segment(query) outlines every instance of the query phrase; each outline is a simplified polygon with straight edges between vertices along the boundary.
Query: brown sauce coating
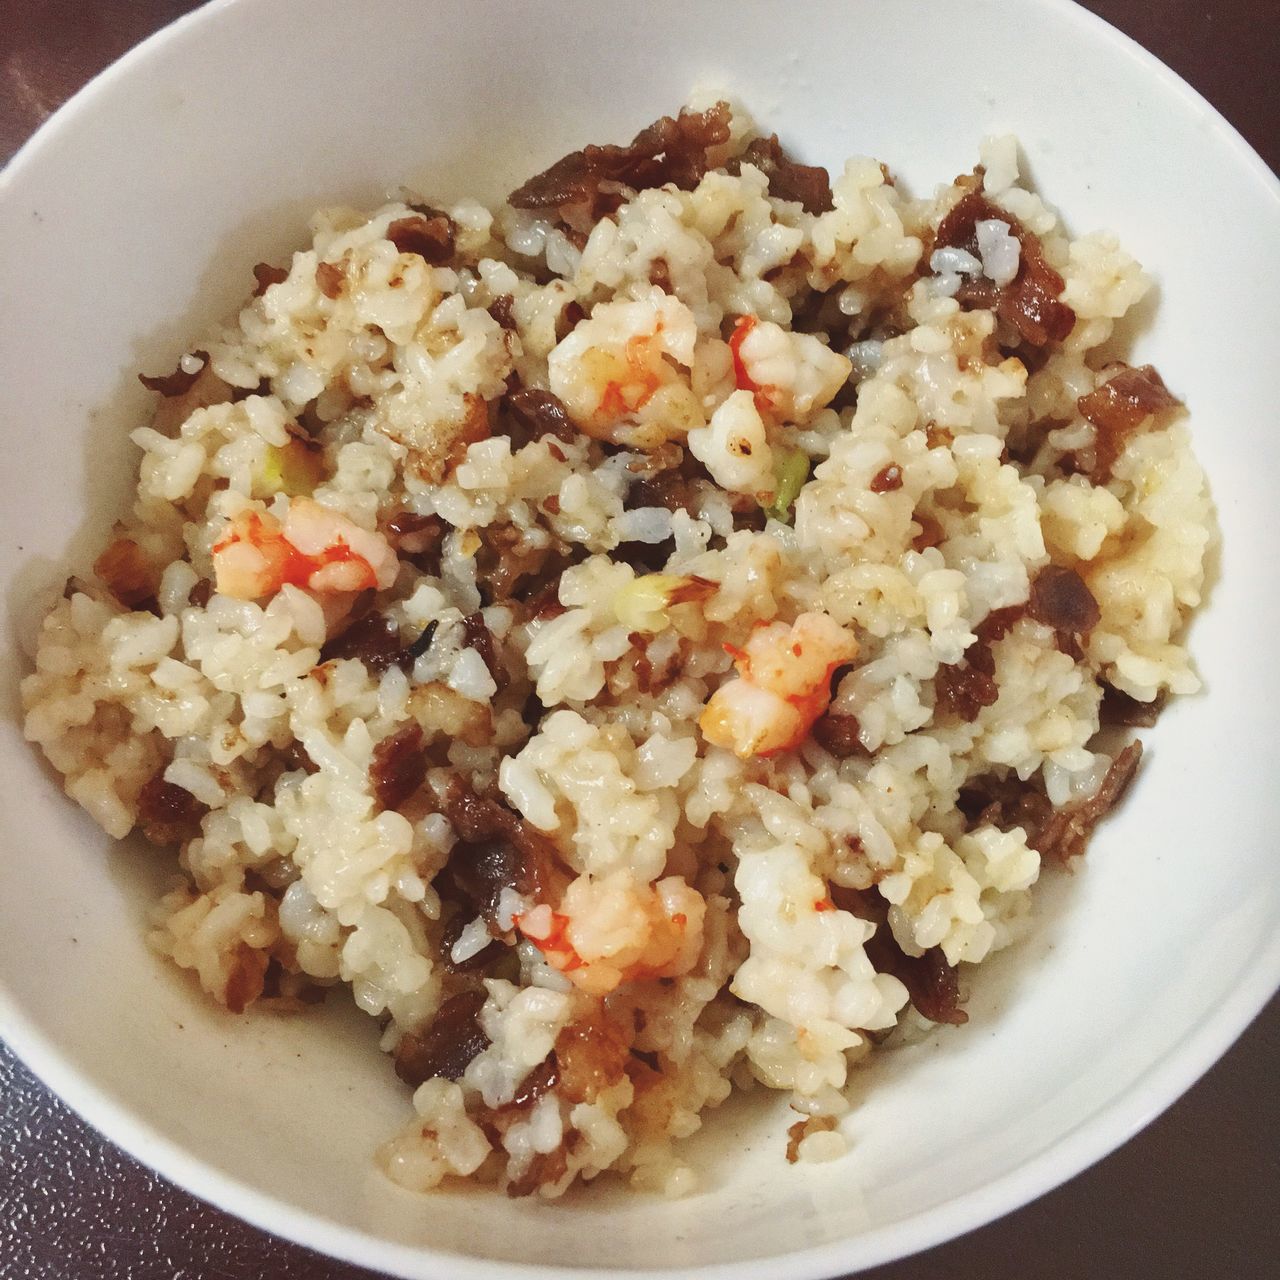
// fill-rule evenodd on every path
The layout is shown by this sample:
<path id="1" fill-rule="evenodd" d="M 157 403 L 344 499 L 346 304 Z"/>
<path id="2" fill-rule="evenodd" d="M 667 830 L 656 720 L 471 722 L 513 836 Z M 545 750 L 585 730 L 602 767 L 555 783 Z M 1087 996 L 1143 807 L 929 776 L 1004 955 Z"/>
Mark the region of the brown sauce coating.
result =
<path id="1" fill-rule="evenodd" d="M 226 1007 L 231 1013 L 240 1014 L 263 994 L 270 957 L 268 953 L 242 944 L 237 951 L 224 989 L 223 1000 Z"/>
<path id="2" fill-rule="evenodd" d="M 504 886 L 538 902 L 558 903 L 569 878 L 559 863 L 557 850 L 547 836 L 520 817 L 497 796 L 479 796 L 460 778 L 453 778 L 443 798 L 442 809 L 459 836 L 441 876 L 441 892 L 459 895 L 494 925 L 498 899 Z"/>
<path id="3" fill-rule="evenodd" d="M 580 435 L 561 400 L 551 392 L 535 388 L 521 388 L 507 394 L 505 402 L 519 424 L 525 428 L 534 439 L 550 434 L 570 444 Z"/>
<path id="4" fill-rule="evenodd" d="M 507 1184 L 506 1193 L 510 1198 L 522 1198 L 534 1194 L 539 1187 L 557 1182 L 563 1177 L 568 1167 L 568 1149 L 563 1142 L 549 1153 L 535 1155 L 523 1172 Z"/>
<path id="5" fill-rule="evenodd" d="M 1051 564 L 1040 571 L 1032 583 L 1027 612 L 1031 618 L 1060 632 L 1084 636 L 1100 622 L 1100 609 L 1096 599 L 1076 570 Z"/>
<path id="6" fill-rule="evenodd" d="M 459 1079 L 473 1059 L 491 1043 L 478 1020 L 487 992 L 481 987 L 459 993 L 444 1002 L 429 1025 L 422 1031 L 404 1035 L 394 1052 L 395 1070 L 400 1079 L 415 1088 L 431 1078 Z"/>
<path id="7" fill-rule="evenodd" d="M 416 254 L 433 266 L 444 265 L 452 258 L 455 246 L 455 229 L 452 220 L 439 210 L 424 209 L 410 216 L 393 221 L 388 226 L 386 236 L 401 253 Z"/>
<path id="8" fill-rule="evenodd" d="M 370 785 L 379 808 L 383 810 L 399 810 L 419 788 L 425 780 L 427 765 L 423 732 L 419 724 L 413 723 L 379 742 L 374 747 L 369 771 Z"/>
<path id="9" fill-rule="evenodd" d="M 157 612 L 156 595 L 159 588 L 159 578 L 145 557 L 139 544 L 130 538 L 119 538 L 110 544 L 99 556 L 93 566 L 94 573 L 120 604 L 129 610 L 146 610 Z"/>
<path id="10" fill-rule="evenodd" d="M 799 1159 L 799 1148 L 802 1141 L 813 1133 L 833 1131 L 836 1126 L 835 1118 L 830 1116 L 806 1117 L 789 1127 L 787 1131 L 788 1137 L 785 1156 L 788 1163 L 796 1163 Z"/>
<path id="11" fill-rule="evenodd" d="M 336 299 L 341 295 L 345 279 L 345 274 L 340 264 L 322 261 L 317 264 L 315 273 L 316 285 L 327 298 Z"/>
<path id="12" fill-rule="evenodd" d="M 1095 428 L 1094 464 L 1089 476 L 1095 483 L 1105 483 L 1128 438 L 1149 418 L 1177 407 L 1182 403 L 1168 390 L 1159 374 L 1152 365 L 1125 367 L 1093 391 L 1078 398 L 1078 410 Z"/>
<path id="13" fill-rule="evenodd" d="M 139 794 L 137 804 L 137 822 L 144 835 L 151 843 L 162 846 L 180 845 L 199 834 L 201 820 L 208 811 L 208 806 L 184 789 L 165 781 L 161 771 L 146 783 Z"/>
<path id="14" fill-rule="evenodd" d="M 201 368 L 189 374 L 180 367 L 168 375 L 152 376 L 139 373 L 138 378 L 144 387 L 167 398 L 179 397 L 190 391 L 208 363 L 208 353 L 201 349 L 190 353 L 202 362 Z"/>
<path id="15" fill-rule="evenodd" d="M 865 757 L 870 754 L 860 741 L 860 726 L 856 716 L 836 713 L 828 711 L 814 722 L 811 733 L 823 748 L 838 758 L 861 756 Z"/>
<path id="16" fill-rule="evenodd" d="M 936 232 L 935 247 L 958 247 L 978 256 L 976 222 L 995 218 L 1007 224 L 1021 246 L 1017 276 L 1007 285 L 999 288 L 985 278 L 966 282 L 956 295 L 963 307 L 992 309 L 1031 347 L 1044 347 L 1048 342 L 1064 340 L 1075 325 L 1075 312 L 1060 300 L 1066 281 L 1046 262 L 1039 238 L 1022 226 L 1018 220 L 991 202 L 976 189 L 963 196 L 944 217 Z"/>
<path id="17" fill-rule="evenodd" d="M 497 642 L 486 624 L 482 613 L 476 612 L 463 618 L 464 635 L 467 646 L 473 649 L 478 653 L 499 689 L 504 688 L 508 682 L 508 675 L 499 658 Z"/>
<path id="18" fill-rule="evenodd" d="M 912 540 L 913 549 L 917 552 L 922 552 L 928 548 L 940 545 L 945 536 L 940 522 L 931 514 L 917 510 L 913 515 L 913 520 L 921 526 L 921 530 Z"/>
<path id="19" fill-rule="evenodd" d="M 514 304 L 514 297 L 510 294 L 503 294 L 494 300 L 488 309 L 489 313 L 502 328 L 508 330 L 515 330 L 517 325 L 513 310 Z"/>
<path id="20" fill-rule="evenodd" d="M 872 492 L 879 494 L 895 491 L 901 488 L 903 483 L 901 468 L 896 464 L 889 464 L 880 470 L 872 479 L 869 486 Z"/>
<path id="21" fill-rule="evenodd" d="M 373 673 L 381 673 L 395 663 L 402 650 L 398 626 L 383 614 L 371 613 L 349 625 L 344 631 L 326 641 L 320 652 L 321 663 L 339 659 L 359 659 Z"/>
<path id="22" fill-rule="evenodd" d="M 1102 699 L 1099 710 L 1100 722 L 1105 725 L 1149 728 L 1155 725 L 1164 704 L 1163 696 L 1147 703 L 1140 701 L 1112 685 L 1104 685 Z"/>
<path id="23" fill-rule="evenodd" d="M 708 151 L 729 141 L 730 107 L 722 101 L 703 112 L 684 110 L 675 118 L 664 116 L 639 132 L 628 146 L 591 145 L 569 154 L 522 185 L 508 197 L 511 204 L 518 208 L 555 210 L 584 204 L 591 222 L 618 207 L 617 186 L 639 190 L 671 184 L 688 191 L 695 187 L 710 167 Z"/>
<path id="24" fill-rule="evenodd" d="M 465 912 L 457 912 L 450 918 L 442 932 L 440 945 L 441 963 L 448 973 L 484 973 L 508 950 L 496 938 L 465 960 L 457 961 L 452 960 L 452 949 L 471 920 Z"/>
<path id="25" fill-rule="evenodd" d="M 999 691 L 994 675 L 994 658 L 990 647 L 979 640 L 970 646 L 960 663 L 940 665 L 935 677 L 935 713 L 956 718 L 966 723 L 976 720 L 981 709 L 997 702 Z"/>
<path id="26" fill-rule="evenodd" d="M 866 953 L 876 971 L 896 976 L 906 988 L 911 1003 L 923 1016 L 933 1022 L 959 1025 L 968 1021 L 968 1014 L 963 1010 L 957 970 L 947 960 L 940 947 L 931 948 L 919 956 L 908 956 L 899 946 L 888 924 L 888 904 L 876 890 L 856 890 L 832 884 L 829 890 L 832 901 L 836 907 L 876 924 L 876 932 L 865 945 Z"/>
<path id="27" fill-rule="evenodd" d="M 1064 864 L 1084 854 L 1095 827 L 1120 802 L 1140 763 L 1143 744 L 1134 740 L 1113 761 L 1094 796 L 1056 810 L 1034 782 L 1021 782 L 1014 774 L 1007 778 L 986 777 L 975 779 L 962 790 L 956 804 L 972 826 L 989 825 L 1005 830 L 1022 827 L 1028 845 L 1038 851 L 1044 861 Z"/>
<path id="28" fill-rule="evenodd" d="M 270 286 L 282 283 L 288 278 L 288 269 L 283 267 L 277 267 L 267 263 L 256 263 L 252 269 L 255 281 L 255 286 L 252 296 L 256 298 L 262 296 Z"/>
<path id="29" fill-rule="evenodd" d="M 834 206 L 829 174 L 825 168 L 800 164 L 787 154 L 775 134 L 765 138 L 754 138 L 740 157 L 728 166 L 729 173 L 739 174 L 742 164 L 749 163 L 760 169 L 769 180 L 769 194 L 777 198 L 800 203 L 808 213 L 819 214 L 832 210 Z"/>
<path id="30" fill-rule="evenodd" d="M 559 1076 L 558 1093 L 569 1102 L 594 1102 L 600 1093 L 621 1081 L 626 1073 L 633 1034 L 627 1026 L 606 1014 L 603 1009 L 597 1009 L 563 1028 L 556 1037 L 555 1052 Z"/>
<path id="31" fill-rule="evenodd" d="M 1138 769 L 1142 753 L 1142 743 L 1134 740 L 1115 758 L 1097 791 L 1093 796 L 1061 810 L 1053 811 L 1036 834 L 1034 846 L 1045 860 L 1064 864 L 1083 854 L 1096 827 L 1119 803 Z"/>
<path id="32" fill-rule="evenodd" d="M 982 642 L 992 644 L 1003 638 L 1026 613 L 1026 605 L 1014 605 L 991 611 L 984 620 L 975 627 L 975 633 Z"/>

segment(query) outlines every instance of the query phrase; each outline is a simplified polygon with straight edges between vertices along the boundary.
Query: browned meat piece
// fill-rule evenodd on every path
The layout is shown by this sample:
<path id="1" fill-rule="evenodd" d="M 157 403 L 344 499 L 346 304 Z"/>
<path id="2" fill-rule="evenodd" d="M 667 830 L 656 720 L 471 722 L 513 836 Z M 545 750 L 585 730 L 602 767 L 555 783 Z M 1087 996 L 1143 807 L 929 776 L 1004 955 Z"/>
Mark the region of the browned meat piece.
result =
<path id="1" fill-rule="evenodd" d="M 540 902 L 558 903 L 569 878 L 558 864 L 557 850 L 548 837 L 509 808 L 499 797 L 480 797 L 460 778 L 454 778 L 443 799 L 443 811 L 460 837 L 436 883 L 442 894 L 466 901 L 475 913 L 483 915 L 494 928 L 498 899 L 504 886 Z"/>
<path id="2" fill-rule="evenodd" d="M 1078 398 L 1077 405 L 1080 413 L 1095 426 L 1094 465 L 1089 475 L 1095 484 L 1107 481 L 1128 437 L 1153 415 L 1178 407 L 1182 403 L 1169 392 L 1158 372 L 1151 364 L 1139 367 L 1125 367 L 1093 391 Z"/>
<path id="3" fill-rule="evenodd" d="M 189 792 L 165 781 L 162 772 L 157 774 L 144 785 L 138 797 L 137 808 L 137 823 L 149 841 L 159 846 L 169 846 L 182 844 L 199 834 L 201 819 L 208 811 L 208 807 Z"/>
<path id="4" fill-rule="evenodd" d="M 400 1079 L 415 1088 L 431 1078 L 459 1079 L 471 1061 L 491 1043 L 479 1022 L 479 1015 L 487 996 L 483 987 L 459 993 L 444 1002 L 429 1025 L 422 1031 L 405 1035 L 395 1050 L 395 1070 Z"/>
<path id="5" fill-rule="evenodd" d="M 1005 830 L 1018 826 L 1028 832 L 1028 843 L 1034 847 L 1035 843 L 1032 838 L 1052 813 L 1052 806 L 1042 791 L 1033 782 L 1024 782 L 1012 774 L 1004 779 L 991 775 L 975 779 L 960 790 L 956 805 L 972 826 L 989 825 Z"/>
<path id="6" fill-rule="evenodd" d="M 370 613 L 350 625 L 338 635 L 327 641 L 320 651 L 321 663 L 338 659 L 359 659 L 373 673 L 381 673 L 396 662 L 402 650 L 398 627 L 394 621 L 382 614 Z"/>
<path id="7" fill-rule="evenodd" d="M 223 1000 L 226 1007 L 231 1013 L 240 1014 L 263 994 L 270 957 L 267 952 L 242 944 L 236 953 L 224 991 Z"/>
<path id="8" fill-rule="evenodd" d="M 968 1015 L 960 1006 L 961 1002 L 957 969 L 949 963 L 940 947 L 927 949 L 921 957 L 910 957 L 903 954 L 894 971 L 907 988 L 913 1005 L 924 1017 L 934 1022 L 960 1025 L 968 1021 Z M 887 923 L 881 931 L 888 933 Z"/>
<path id="9" fill-rule="evenodd" d="M 442 896 L 462 900 L 469 911 L 482 916 L 493 930 L 498 928 L 497 917 L 499 899 L 504 888 L 511 888 L 520 893 L 537 897 L 540 884 L 538 865 L 509 839 L 497 838 L 480 841 L 459 841 L 451 850 L 447 866 L 437 886 Z"/>
<path id="10" fill-rule="evenodd" d="M 129 610 L 146 610 L 157 612 L 156 596 L 159 586 L 159 577 L 148 562 L 136 541 L 128 538 L 119 538 L 108 546 L 99 556 L 93 566 L 94 573 L 120 604 Z"/>
<path id="11" fill-rule="evenodd" d="M 628 1028 L 608 1015 L 600 1008 L 562 1029 L 557 1037 L 554 1051 L 558 1067 L 560 1096 L 571 1102 L 594 1102 L 601 1092 L 619 1082 L 626 1073 L 632 1036 Z"/>
<path id="12" fill-rule="evenodd" d="M 326 642 L 320 653 L 321 664 L 338 659 L 357 659 L 363 662 L 371 673 L 379 674 L 395 664 L 408 673 L 417 659 L 428 649 L 438 626 L 435 620 L 430 621 L 412 644 L 404 646 L 401 642 L 398 626 L 387 616 L 375 613 L 367 615 L 350 624 L 345 630 Z"/>
<path id="13" fill-rule="evenodd" d="M 650 647 L 653 637 L 639 632 L 633 632 L 627 637 L 632 648 L 630 660 L 639 692 L 643 694 L 656 694 L 667 688 L 680 674 L 689 653 L 689 644 L 682 639 L 665 657 L 656 662 L 650 657 Z"/>
<path id="14" fill-rule="evenodd" d="M 444 536 L 445 524 L 438 515 L 424 515 L 408 510 L 403 510 L 388 518 L 384 530 L 392 541 L 410 551 L 424 550 L 423 542 L 437 544 Z"/>
<path id="15" fill-rule="evenodd" d="M 200 376 L 208 362 L 208 353 L 199 349 L 191 354 L 203 363 L 194 373 L 187 373 L 180 367 L 168 375 L 154 376 L 139 374 L 138 377 L 143 386 L 167 398 L 174 398 L 186 394 Z"/>
<path id="16" fill-rule="evenodd" d="M 482 613 L 476 612 L 465 617 L 463 621 L 464 634 L 466 645 L 477 652 L 500 690 L 508 684 L 508 675 L 499 658 L 495 639 L 485 622 Z"/>
<path id="17" fill-rule="evenodd" d="M 369 771 L 370 782 L 376 802 L 381 810 L 398 810 L 418 789 L 425 779 L 427 766 L 423 730 L 416 722 L 375 744 Z"/>
<path id="18" fill-rule="evenodd" d="M 740 173 L 741 165 L 748 162 L 760 169 L 769 180 L 769 192 L 773 197 L 800 203 L 808 213 L 817 214 L 829 211 L 834 207 L 829 175 L 825 168 L 800 164 L 787 155 L 775 134 L 765 138 L 756 138 L 747 147 L 741 157 L 728 166 L 730 173 Z"/>
<path id="19" fill-rule="evenodd" d="M 834 905 L 876 925 L 876 932 L 865 945 L 866 954 L 876 970 L 897 977 L 906 988 L 912 1005 L 926 1018 L 933 1022 L 959 1025 L 967 1022 L 968 1016 L 962 1008 L 957 969 L 948 962 L 940 947 L 930 948 L 920 956 L 908 956 L 899 946 L 888 923 L 888 904 L 875 889 L 861 891 L 832 884 L 829 890 Z"/>
<path id="20" fill-rule="evenodd" d="M 443 265 L 451 259 L 455 245 L 455 228 L 450 218 L 442 212 L 434 209 L 424 209 L 408 217 L 393 221 L 388 227 L 386 238 L 392 241 L 399 252 L 419 255 L 428 263 L 435 266 Z"/>
<path id="21" fill-rule="evenodd" d="M 535 1155 L 523 1173 L 507 1184 L 506 1193 L 510 1198 L 521 1198 L 533 1194 L 541 1186 L 557 1182 L 566 1173 L 568 1152 L 563 1142 L 549 1153 Z"/>
<path id="22" fill-rule="evenodd" d="M 277 955 L 271 953 L 263 979 L 263 987 L 257 998 L 270 1006 L 272 1011 L 281 1013 L 298 1012 L 308 1006 L 313 1006 L 324 1002 L 328 988 L 313 981 L 301 972 L 296 972 L 286 966 Z M 296 963 L 296 957 L 290 962 Z"/>
<path id="23" fill-rule="evenodd" d="M 788 1163 L 796 1163 L 799 1159 L 799 1148 L 802 1141 L 813 1133 L 833 1131 L 836 1126 L 835 1118 L 830 1116 L 805 1117 L 787 1129 L 788 1137 L 785 1155 Z"/>
<path id="24" fill-rule="evenodd" d="M 917 510 L 913 515 L 913 520 L 921 526 L 921 532 L 913 538 L 912 544 L 914 551 L 921 552 L 931 547 L 938 546 L 944 539 L 944 533 L 940 522 L 931 514 Z"/>
<path id="25" fill-rule="evenodd" d="M 1033 619 L 1058 631 L 1079 635 L 1088 634 L 1100 621 L 1100 611 L 1097 601 L 1084 581 L 1075 570 L 1051 564 L 1040 571 L 1032 583 L 1027 612 Z"/>
<path id="26" fill-rule="evenodd" d="M 345 275 L 342 267 L 336 263 L 322 261 L 317 264 L 315 276 L 317 286 L 324 295 L 331 299 L 336 299 L 341 295 L 345 279 Z"/>
<path id="27" fill-rule="evenodd" d="M 1027 839 L 1044 860 L 1065 864 L 1074 858 L 1083 855 L 1096 826 L 1119 802 L 1136 772 L 1141 760 L 1142 743 L 1135 740 L 1115 758 L 1097 791 L 1092 797 L 1051 813 L 1035 836 L 1035 840 Z"/>
<path id="28" fill-rule="evenodd" d="M 519 423 L 536 439 L 549 434 L 569 443 L 578 438 L 580 434 L 568 414 L 562 401 L 551 392 L 534 388 L 522 388 L 507 394 L 505 402 Z"/>
<path id="29" fill-rule="evenodd" d="M 880 494 L 897 490 L 901 488 L 903 482 L 901 468 L 895 464 L 889 464 L 876 474 L 870 482 L 870 491 Z"/>
<path id="30" fill-rule="evenodd" d="M 447 529 L 445 522 L 437 515 L 423 515 L 404 509 L 390 517 L 384 527 L 384 533 L 401 558 L 408 560 L 423 572 L 435 576 L 439 574 L 441 549 Z"/>
<path id="31" fill-rule="evenodd" d="M 189 604 L 198 608 L 206 608 L 213 594 L 213 583 L 207 579 L 201 579 L 191 590 L 188 597 Z"/>
<path id="32" fill-rule="evenodd" d="M 1163 707 L 1164 698 L 1158 698 L 1150 702 L 1141 702 L 1111 685 L 1104 685 L 1099 714 L 1101 724 L 1117 726 L 1148 728 L 1154 726 Z"/>
<path id="33" fill-rule="evenodd" d="M 957 804 L 972 826 L 991 825 L 1006 830 L 1019 826 L 1025 831 L 1028 845 L 1039 852 L 1043 860 L 1065 863 L 1083 854 L 1096 826 L 1119 802 L 1140 764 L 1142 743 L 1134 740 L 1116 757 L 1094 796 L 1056 810 L 1042 791 L 1032 782 L 1023 782 L 1012 775 L 1005 779 L 991 777 L 977 778 L 961 791 Z"/>
<path id="34" fill-rule="evenodd" d="M 1021 248 L 1017 275 L 1011 283 L 999 289 L 988 280 L 967 281 L 956 295 L 962 306 L 992 309 L 1017 332 L 1023 341 L 1034 348 L 1065 339 L 1075 325 L 1075 313 L 1059 300 L 1066 282 L 1045 260 L 1039 238 L 1024 228 L 1017 219 L 989 201 L 975 189 L 961 198 L 942 220 L 935 235 L 935 247 L 958 247 L 978 256 L 976 222 L 995 218 L 1009 225 L 1011 234 L 1019 240 Z"/>
<path id="35" fill-rule="evenodd" d="M 567 563 L 563 556 L 557 555 L 552 547 L 531 542 L 525 530 L 514 524 L 493 524 L 479 531 L 481 544 L 476 560 L 476 575 L 484 601 L 510 603 L 516 598 L 516 586 L 527 579 L 537 579 L 550 569 L 557 578 Z M 520 596 L 533 590 L 535 586 L 531 582 L 521 588 Z"/>
<path id="36" fill-rule="evenodd" d="M 463 960 L 455 962 L 452 958 L 452 949 L 464 930 L 471 921 L 465 911 L 454 914 L 442 931 L 440 948 L 443 967 L 450 973 L 467 973 L 484 972 L 508 949 L 498 940 L 491 941 L 478 952 Z"/>
<path id="37" fill-rule="evenodd" d="M 252 294 L 255 298 L 263 295 L 269 287 L 284 282 L 288 277 L 289 272 L 287 268 L 273 266 L 266 263 L 257 263 L 252 269 L 256 284 Z"/>
<path id="38" fill-rule="evenodd" d="M 628 509 L 644 507 L 662 507 L 670 511 L 689 510 L 697 496 L 696 484 L 678 471 L 664 471 L 653 477 L 639 479 L 630 486 L 626 501 Z"/>
<path id="39" fill-rule="evenodd" d="M 650 283 L 658 287 L 665 293 L 674 295 L 675 291 L 670 275 L 670 268 L 667 260 L 659 258 L 652 262 L 649 274 Z"/>
<path id="40" fill-rule="evenodd" d="M 935 714 L 953 716 L 966 723 L 974 721 L 982 708 L 996 703 L 999 692 L 994 676 L 994 658 L 990 647 L 980 640 L 969 647 L 960 663 L 941 665 L 935 677 Z"/>
<path id="41" fill-rule="evenodd" d="M 568 608 L 558 601 L 558 590 L 561 574 L 558 573 L 534 592 L 525 603 L 525 613 L 528 618 L 547 620 L 562 615 Z"/>
<path id="42" fill-rule="evenodd" d="M 987 616 L 974 630 L 980 641 L 990 645 L 1003 638 L 1026 612 L 1026 605 L 1017 605 L 991 611 Z"/>
<path id="43" fill-rule="evenodd" d="M 526 1109 L 531 1107 L 547 1092 L 557 1085 L 559 1078 L 558 1062 L 554 1052 L 549 1057 L 532 1069 L 517 1088 L 511 1102 L 504 1105 L 503 1110 Z"/>
<path id="44" fill-rule="evenodd" d="M 685 191 L 694 188 L 710 167 L 707 151 L 728 141 L 730 110 L 722 101 L 702 113 L 682 110 L 677 118 L 663 117 L 637 134 L 629 146 L 593 145 L 569 154 L 521 186 L 508 198 L 513 206 L 532 209 L 562 209 L 568 206 L 586 206 L 588 219 L 594 222 L 619 204 L 617 194 L 602 190 L 607 184 L 640 190 L 670 183 Z"/>
<path id="45" fill-rule="evenodd" d="M 847 758 L 853 756 L 865 756 L 869 754 L 859 739 L 860 726 L 856 716 L 827 712 L 814 721 L 811 733 L 821 746 L 838 758 Z"/>
<path id="46" fill-rule="evenodd" d="M 316 773 L 319 768 L 312 759 L 300 741 L 293 739 L 282 752 L 282 759 L 287 769 L 304 771 L 308 773 Z"/>
<path id="47" fill-rule="evenodd" d="M 490 314 L 503 329 L 510 330 L 515 330 L 517 326 L 513 311 L 514 299 L 511 294 L 504 294 L 494 300 L 488 309 Z"/>

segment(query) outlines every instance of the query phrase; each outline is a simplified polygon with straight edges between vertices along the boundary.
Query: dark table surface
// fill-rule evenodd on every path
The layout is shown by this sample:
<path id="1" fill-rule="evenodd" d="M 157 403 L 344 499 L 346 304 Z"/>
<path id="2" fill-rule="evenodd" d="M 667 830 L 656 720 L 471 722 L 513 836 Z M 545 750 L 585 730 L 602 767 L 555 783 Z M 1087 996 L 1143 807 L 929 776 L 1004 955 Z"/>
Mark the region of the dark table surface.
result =
<path id="1" fill-rule="evenodd" d="M 1278 1274 L 1280 1190 L 1280 1003 L 1277 998 L 1212 1071 L 1160 1119 L 1110 1158 L 1018 1213 L 925 1254 L 866 1273 L 877 1280 L 1069 1280 L 1138 1277 L 1250 1280 Z M 372 1274 L 325 1259 L 248 1227 L 161 1180 L 107 1143 L 47 1091 L 0 1044 L 0 1277 L 9 1280 L 356 1280 Z M 1088 0 L 1086 5 L 1151 49 L 1210 99 L 1276 170 L 1280 164 L 1280 1 L 1271 0 Z M 180 0 L 0 0 L 0 159 L 7 158 L 47 115 L 87 79 L 149 33 L 197 5 Z"/>

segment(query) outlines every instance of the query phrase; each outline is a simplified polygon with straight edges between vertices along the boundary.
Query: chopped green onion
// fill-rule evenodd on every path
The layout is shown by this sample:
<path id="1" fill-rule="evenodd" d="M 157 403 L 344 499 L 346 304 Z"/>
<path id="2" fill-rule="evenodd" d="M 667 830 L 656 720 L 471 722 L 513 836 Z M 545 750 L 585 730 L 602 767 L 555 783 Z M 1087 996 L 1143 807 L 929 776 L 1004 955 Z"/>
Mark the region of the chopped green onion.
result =
<path id="1" fill-rule="evenodd" d="M 292 497 L 310 495 L 323 478 L 324 467 L 322 455 L 318 448 L 294 437 L 285 446 L 271 446 L 267 448 L 261 468 L 255 478 L 255 490 L 267 496 L 281 491 Z"/>
<path id="2" fill-rule="evenodd" d="M 781 456 L 781 463 L 776 467 L 777 483 L 772 502 L 763 508 L 767 516 L 782 523 L 790 523 L 792 507 L 809 476 L 810 459 L 802 450 L 796 449 L 784 452 L 778 451 Z"/>

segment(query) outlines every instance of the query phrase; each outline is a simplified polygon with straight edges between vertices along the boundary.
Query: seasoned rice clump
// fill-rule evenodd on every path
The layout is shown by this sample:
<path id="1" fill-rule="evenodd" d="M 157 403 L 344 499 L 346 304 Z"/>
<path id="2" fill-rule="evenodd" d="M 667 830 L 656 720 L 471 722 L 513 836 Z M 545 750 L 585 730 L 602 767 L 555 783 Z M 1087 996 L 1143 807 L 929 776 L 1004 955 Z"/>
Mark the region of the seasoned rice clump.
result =
<path id="1" fill-rule="evenodd" d="M 589 148 L 557 162 L 493 213 L 474 203 L 323 210 L 287 269 L 260 264 L 253 299 L 160 379 L 157 418 L 131 435 L 142 454 L 136 500 L 88 578 L 75 578 L 44 624 L 34 672 L 23 684 L 27 727 L 76 798 L 113 837 L 140 830 L 175 853 L 180 878 L 158 906 L 150 941 L 234 1014 L 261 1003 L 300 1010 L 340 984 L 384 1027 L 382 1045 L 413 1092 L 414 1120 L 379 1156 L 392 1179 L 423 1190 L 453 1175 L 549 1197 L 609 1169 L 669 1195 L 693 1185 L 676 1147 L 735 1086 L 781 1089 L 798 1112 L 787 1157 L 836 1156 L 848 1070 L 875 1045 L 937 1022 L 963 1022 L 967 968 L 1020 936 L 1042 863 L 1072 859 L 1132 776 L 1139 754 L 1100 724 L 1150 724 L 1164 698 L 1199 687 L 1176 635 L 1199 598 L 1213 513 L 1174 398 L 1154 369 L 1103 363 L 1097 352 L 1150 280 L 1107 233 L 1068 239 L 1054 212 L 1020 185 L 1013 140 L 987 140 L 976 171 L 915 200 L 874 159 L 854 158 L 832 182 L 716 103 L 652 125 L 628 147 Z"/>

